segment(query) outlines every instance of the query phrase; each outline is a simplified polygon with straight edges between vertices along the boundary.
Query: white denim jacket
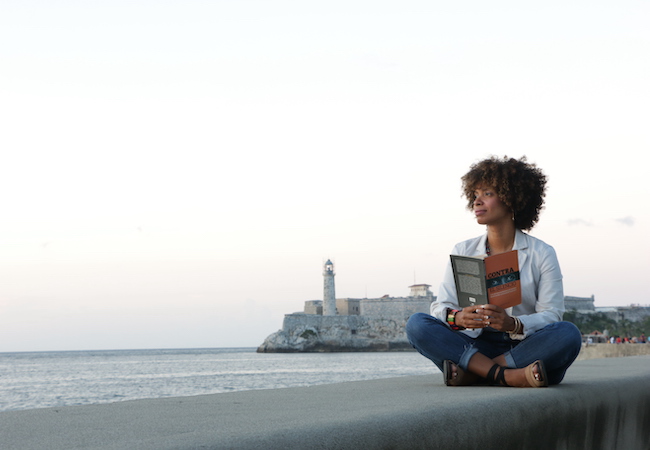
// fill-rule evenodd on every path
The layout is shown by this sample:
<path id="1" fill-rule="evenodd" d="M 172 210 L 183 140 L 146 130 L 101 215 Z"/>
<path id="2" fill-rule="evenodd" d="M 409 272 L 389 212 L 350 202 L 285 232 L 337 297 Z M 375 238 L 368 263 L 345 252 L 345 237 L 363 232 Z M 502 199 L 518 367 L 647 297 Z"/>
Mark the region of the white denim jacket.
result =
<path id="1" fill-rule="evenodd" d="M 521 285 L 522 289 L 522 304 L 506 309 L 509 315 L 519 317 L 524 327 L 524 336 L 526 337 L 553 322 L 561 321 L 565 310 L 562 277 L 556 254 L 552 246 L 521 231 L 517 230 L 513 249 L 518 250 L 518 255 Z M 436 300 L 431 305 L 431 315 L 446 323 L 446 308 L 459 309 L 458 301 L 450 259 Z M 485 255 L 486 249 L 487 233 L 485 235 L 459 243 L 453 249 L 452 254 L 472 256 Z M 483 329 L 460 331 L 471 337 L 477 337 L 482 333 Z"/>

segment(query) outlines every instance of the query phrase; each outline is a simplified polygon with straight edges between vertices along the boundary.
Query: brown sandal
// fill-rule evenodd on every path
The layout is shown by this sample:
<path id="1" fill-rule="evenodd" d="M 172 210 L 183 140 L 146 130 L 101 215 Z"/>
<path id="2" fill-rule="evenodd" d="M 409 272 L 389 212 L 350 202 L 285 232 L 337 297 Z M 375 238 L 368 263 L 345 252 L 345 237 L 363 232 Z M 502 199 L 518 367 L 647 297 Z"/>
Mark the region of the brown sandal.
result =
<path id="1" fill-rule="evenodd" d="M 445 384 L 448 386 L 467 386 L 475 384 L 479 381 L 480 377 L 472 372 L 466 372 L 451 360 L 444 360 L 443 363 L 443 372 Z M 452 366 L 456 366 L 456 377 L 453 377 L 453 373 Z"/>
<path id="2" fill-rule="evenodd" d="M 525 368 L 525 372 L 526 378 L 531 387 L 548 387 L 548 380 L 543 361 L 537 360 Z M 533 370 L 536 365 L 538 369 L 537 375 L 541 378 L 537 379 Z"/>
<path id="3" fill-rule="evenodd" d="M 526 379 L 529 385 L 520 387 L 535 387 L 535 388 L 548 386 L 548 379 L 542 360 L 538 360 L 524 368 Z M 491 385 L 501 384 L 502 386 L 511 387 L 505 380 L 505 371 L 509 369 L 509 368 L 494 364 L 490 369 L 487 375 L 487 379 Z M 539 379 L 536 378 L 533 369 L 537 366 Z"/>

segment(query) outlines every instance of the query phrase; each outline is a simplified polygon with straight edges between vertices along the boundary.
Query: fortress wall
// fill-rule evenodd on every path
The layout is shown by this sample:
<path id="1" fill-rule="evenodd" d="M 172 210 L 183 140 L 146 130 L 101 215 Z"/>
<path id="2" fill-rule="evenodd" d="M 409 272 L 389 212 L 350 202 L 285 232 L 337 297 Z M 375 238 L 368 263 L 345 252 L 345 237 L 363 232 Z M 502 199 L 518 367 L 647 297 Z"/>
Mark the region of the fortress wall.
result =
<path id="1" fill-rule="evenodd" d="M 596 310 L 596 312 L 602 313 L 608 318 L 617 322 L 623 319 L 632 322 L 636 322 L 644 320 L 650 316 L 650 307 L 618 307 L 614 310 Z"/>
<path id="2" fill-rule="evenodd" d="M 566 310 L 591 311 L 595 311 L 594 301 L 594 297 L 584 297 L 564 296 Z"/>
<path id="3" fill-rule="evenodd" d="M 601 358 L 614 358 L 630 356 L 646 355 L 650 355 L 650 344 L 620 344 L 599 343 L 595 344 L 583 345 L 577 359 L 580 360 L 596 359 Z M 650 374 L 650 364 L 648 370 Z"/>
<path id="4" fill-rule="evenodd" d="M 407 319 L 413 314 L 419 312 L 428 313 L 432 299 L 422 298 L 423 299 L 410 297 L 407 298 L 366 299 L 363 299 L 360 303 L 360 314 L 365 316 L 374 317 L 390 317 Z"/>
<path id="5" fill-rule="evenodd" d="M 285 314 L 283 322 L 283 330 L 290 330 L 294 329 L 298 327 L 304 327 L 315 328 L 319 327 L 323 316 L 322 315 L 300 314 Z"/>
<path id="6" fill-rule="evenodd" d="M 285 315 L 283 328 L 267 337 L 257 350 L 261 353 L 274 352 L 320 352 L 343 351 L 374 351 L 411 350 L 405 331 L 406 319 L 361 316 L 357 315 L 325 316 L 297 313 Z"/>
<path id="7" fill-rule="evenodd" d="M 619 307 L 617 312 L 612 314 L 612 318 L 615 320 L 619 320 L 622 318 L 629 321 L 641 321 L 650 316 L 650 308 L 646 307 Z"/>
<path id="8" fill-rule="evenodd" d="M 362 337 L 375 338 L 384 333 L 386 328 L 390 328 L 391 336 L 405 334 L 404 328 L 406 319 L 381 318 L 355 315 L 327 316 L 300 314 L 285 315 L 283 330 L 293 334 L 302 333 L 306 330 L 314 330 L 322 339 L 335 338 L 339 338 L 343 339 L 351 336 Z"/>

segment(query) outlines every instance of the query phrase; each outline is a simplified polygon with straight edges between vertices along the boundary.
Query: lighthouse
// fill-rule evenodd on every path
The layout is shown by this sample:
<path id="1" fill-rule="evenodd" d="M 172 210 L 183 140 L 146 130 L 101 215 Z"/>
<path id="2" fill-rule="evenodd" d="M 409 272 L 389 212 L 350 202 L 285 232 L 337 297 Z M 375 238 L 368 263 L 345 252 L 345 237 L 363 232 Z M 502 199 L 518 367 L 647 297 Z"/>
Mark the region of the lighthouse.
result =
<path id="1" fill-rule="evenodd" d="M 322 315 L 337 315 L 336 308 L 335 288 L 334 277 L 335 276 L 333 263 L 328 259 L 324 266 L 323 274 L 324 278 L 324 289 L 323 304 Z"/>

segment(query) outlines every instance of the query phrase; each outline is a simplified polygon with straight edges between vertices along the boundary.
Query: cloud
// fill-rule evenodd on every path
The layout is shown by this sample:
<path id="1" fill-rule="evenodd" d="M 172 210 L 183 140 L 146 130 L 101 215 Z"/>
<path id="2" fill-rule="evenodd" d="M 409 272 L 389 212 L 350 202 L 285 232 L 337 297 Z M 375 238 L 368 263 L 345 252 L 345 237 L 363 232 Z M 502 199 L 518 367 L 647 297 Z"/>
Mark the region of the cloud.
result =
<path id="1" fill-rule="evenodd" d="M 568 225 L 573 226 L 583 226 L 592 227 L 594 224 L 590 221 L 588 221 L 584 219 L 571 219 L 567 221 Z"/>
<path id="2" fill-rule="evenodd" d="M 630 216 L 627 216 L 623 218 L 615 219 L 615 220 L 620 223 L 627 226 L 633 226 L 635 222 L 635 218 Z"/>

